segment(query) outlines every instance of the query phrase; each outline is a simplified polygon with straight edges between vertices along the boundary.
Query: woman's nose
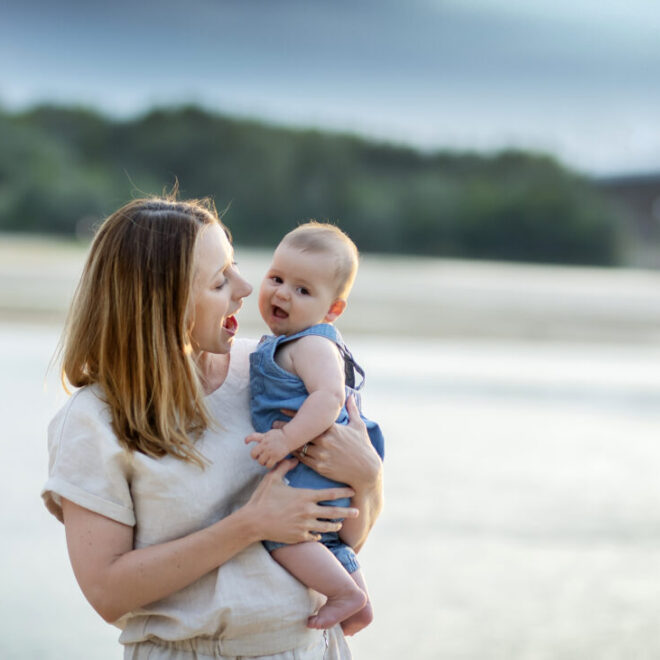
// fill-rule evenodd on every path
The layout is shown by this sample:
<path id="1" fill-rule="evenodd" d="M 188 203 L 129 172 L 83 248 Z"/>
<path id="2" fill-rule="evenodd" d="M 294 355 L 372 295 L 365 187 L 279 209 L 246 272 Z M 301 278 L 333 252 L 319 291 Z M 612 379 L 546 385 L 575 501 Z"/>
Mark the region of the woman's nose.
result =
<path id="1" fill-rule="evenodd" d="M 252 293 L 253 287 L 241 275 L 237 275 L 237 284 L 235 288 L 235 297 L 239 299 L 246 297 Z"/>

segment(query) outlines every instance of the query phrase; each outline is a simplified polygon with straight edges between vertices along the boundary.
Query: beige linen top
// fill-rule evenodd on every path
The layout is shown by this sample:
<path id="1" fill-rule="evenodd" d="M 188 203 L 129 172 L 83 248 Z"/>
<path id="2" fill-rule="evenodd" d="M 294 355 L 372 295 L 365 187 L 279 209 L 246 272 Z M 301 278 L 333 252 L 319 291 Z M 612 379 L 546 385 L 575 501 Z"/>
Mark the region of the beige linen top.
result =
<path id="1" fill-rule="evenodd" d="M 121 449 L 112 430 L 109 411 L 96 385 L 79 389 L 51 421 L 48 434 L 50 460 L 49 478 L 41 494 L 49 510 L 61 520 L 61 497 L 68 499 L 83 507 L 134 528 L 134 547 L 139 548 L 172 540 L 213 524 L 245 503 L 266 471 L 252 457 L 243 439 L 252 432 L 249 409 L 249 354 L 256 345 L 252 340 L 237 340 L 231 350 L 229 371 L 224 384 L 206 398 L 209 409 L 218 422 L 218 428 L 208 430 L 195 445 L 212 463 L 204 469 L 168 456 L 158 459 Z M 178 592 L 129 613 L 114 623 L 123 630 L 119 642 L 130 644 L 149 639 L 177 640 L 198 638 L 218 640 L 222 655 L 266 655 L 313 644 L 322 633 L 305 627 L 306 618 L 320 606 L 320 595 L 306 588 L 272 560 L 260 542 L 251 545 L 229 561 Z"/>

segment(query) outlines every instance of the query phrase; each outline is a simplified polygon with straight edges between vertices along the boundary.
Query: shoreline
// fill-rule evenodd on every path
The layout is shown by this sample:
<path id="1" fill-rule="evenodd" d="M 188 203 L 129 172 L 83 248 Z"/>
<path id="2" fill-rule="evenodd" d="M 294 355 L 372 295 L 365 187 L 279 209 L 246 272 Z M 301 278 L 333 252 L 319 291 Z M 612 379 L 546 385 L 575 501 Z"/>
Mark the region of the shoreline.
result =
<path id="1" fill-rule="evenodd" d="M 337 324 L 343 333 L 442 339 L 485 339 L 537 341 L 660 344 L 660 271 L 543 265 L 365 254 L 361 258 L 360 270 L 346 311 Z M 88 244 L 54 238 L 0 233 L 0 322 L 61 325 L 84 263 Z M 271 251 L 237 247 L 240 270 L 253 285 L 257 286 L 268 264 Z M 245 302 L 239 317 L 242 328 L 251 333 L 265 332 L 253 294 Z"/>

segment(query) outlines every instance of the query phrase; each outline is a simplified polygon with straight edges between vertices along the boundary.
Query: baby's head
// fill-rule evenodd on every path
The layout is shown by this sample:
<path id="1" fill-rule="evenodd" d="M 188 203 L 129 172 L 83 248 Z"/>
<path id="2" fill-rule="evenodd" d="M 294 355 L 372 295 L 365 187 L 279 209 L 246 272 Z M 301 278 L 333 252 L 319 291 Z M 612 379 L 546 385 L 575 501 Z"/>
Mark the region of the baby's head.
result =
<path id="1" fill-rule="evenodd" d="M 263 318 L 273 333 L 277 335 L 291 335 L 315 324 L 324 322 L 331 323 L 343 312 L 357 272 L 358 252 L 355 245 L 347 235 L 335 226 L 312 221 L 298 227 L 285 235 L 275 251 L 271 265 L 262 283 L 259 295 L 259 308 Z"/>

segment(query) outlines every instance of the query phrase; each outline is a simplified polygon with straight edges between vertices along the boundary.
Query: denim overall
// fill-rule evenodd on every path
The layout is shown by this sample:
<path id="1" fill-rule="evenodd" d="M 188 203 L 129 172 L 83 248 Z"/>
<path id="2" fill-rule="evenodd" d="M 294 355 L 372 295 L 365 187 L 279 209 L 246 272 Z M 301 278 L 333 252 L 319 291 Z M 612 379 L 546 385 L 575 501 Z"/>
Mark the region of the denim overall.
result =
<path id="1" fill-rule="evenodd" d="M 255 350 L 250 356 L 250 384 L 252 424 L 259 433 L 269 431 L 276 420 L 289 421 L 289 417 L 282 413 L 281 409 L 298 410 L 309 395 L 301 379 L 285 370 L 275 362 L 275 353 L 279 347 L 306 335 L 316 335 L 324 337 L 335 343 L 345 363 L 346 396 L 353 395 L 367 429 L 372 445 L 382 459 L 384 455 L 384 438 L 378 425 L 361 414 L 360 391 L 364 384 L 364 371 L 354 360 L 336 328 L 329 324 L 318 324 L 293 335 L 264 336 Z M 300 463 L 286 474 L 286 480 L 292 487 L 316 489 L 332 488 L 345 485 L 322 476 L 304 464 Z M 322 534 L 321 542 L 328 547 L 350 573 L 360 568 L 353 550 L 340 540 L 337 532 Z M 349 497 L 320 503 L 324 505 L 345 507 L 350 505 Z M 348 413 L 343 405 L 336 422 L 342 424 L 348 424 Z M 285 544 L 265 541 L 264 545 L 270 551 Z M 360 377 L 360 382 L 356 384 L 356 372 Z"/>

